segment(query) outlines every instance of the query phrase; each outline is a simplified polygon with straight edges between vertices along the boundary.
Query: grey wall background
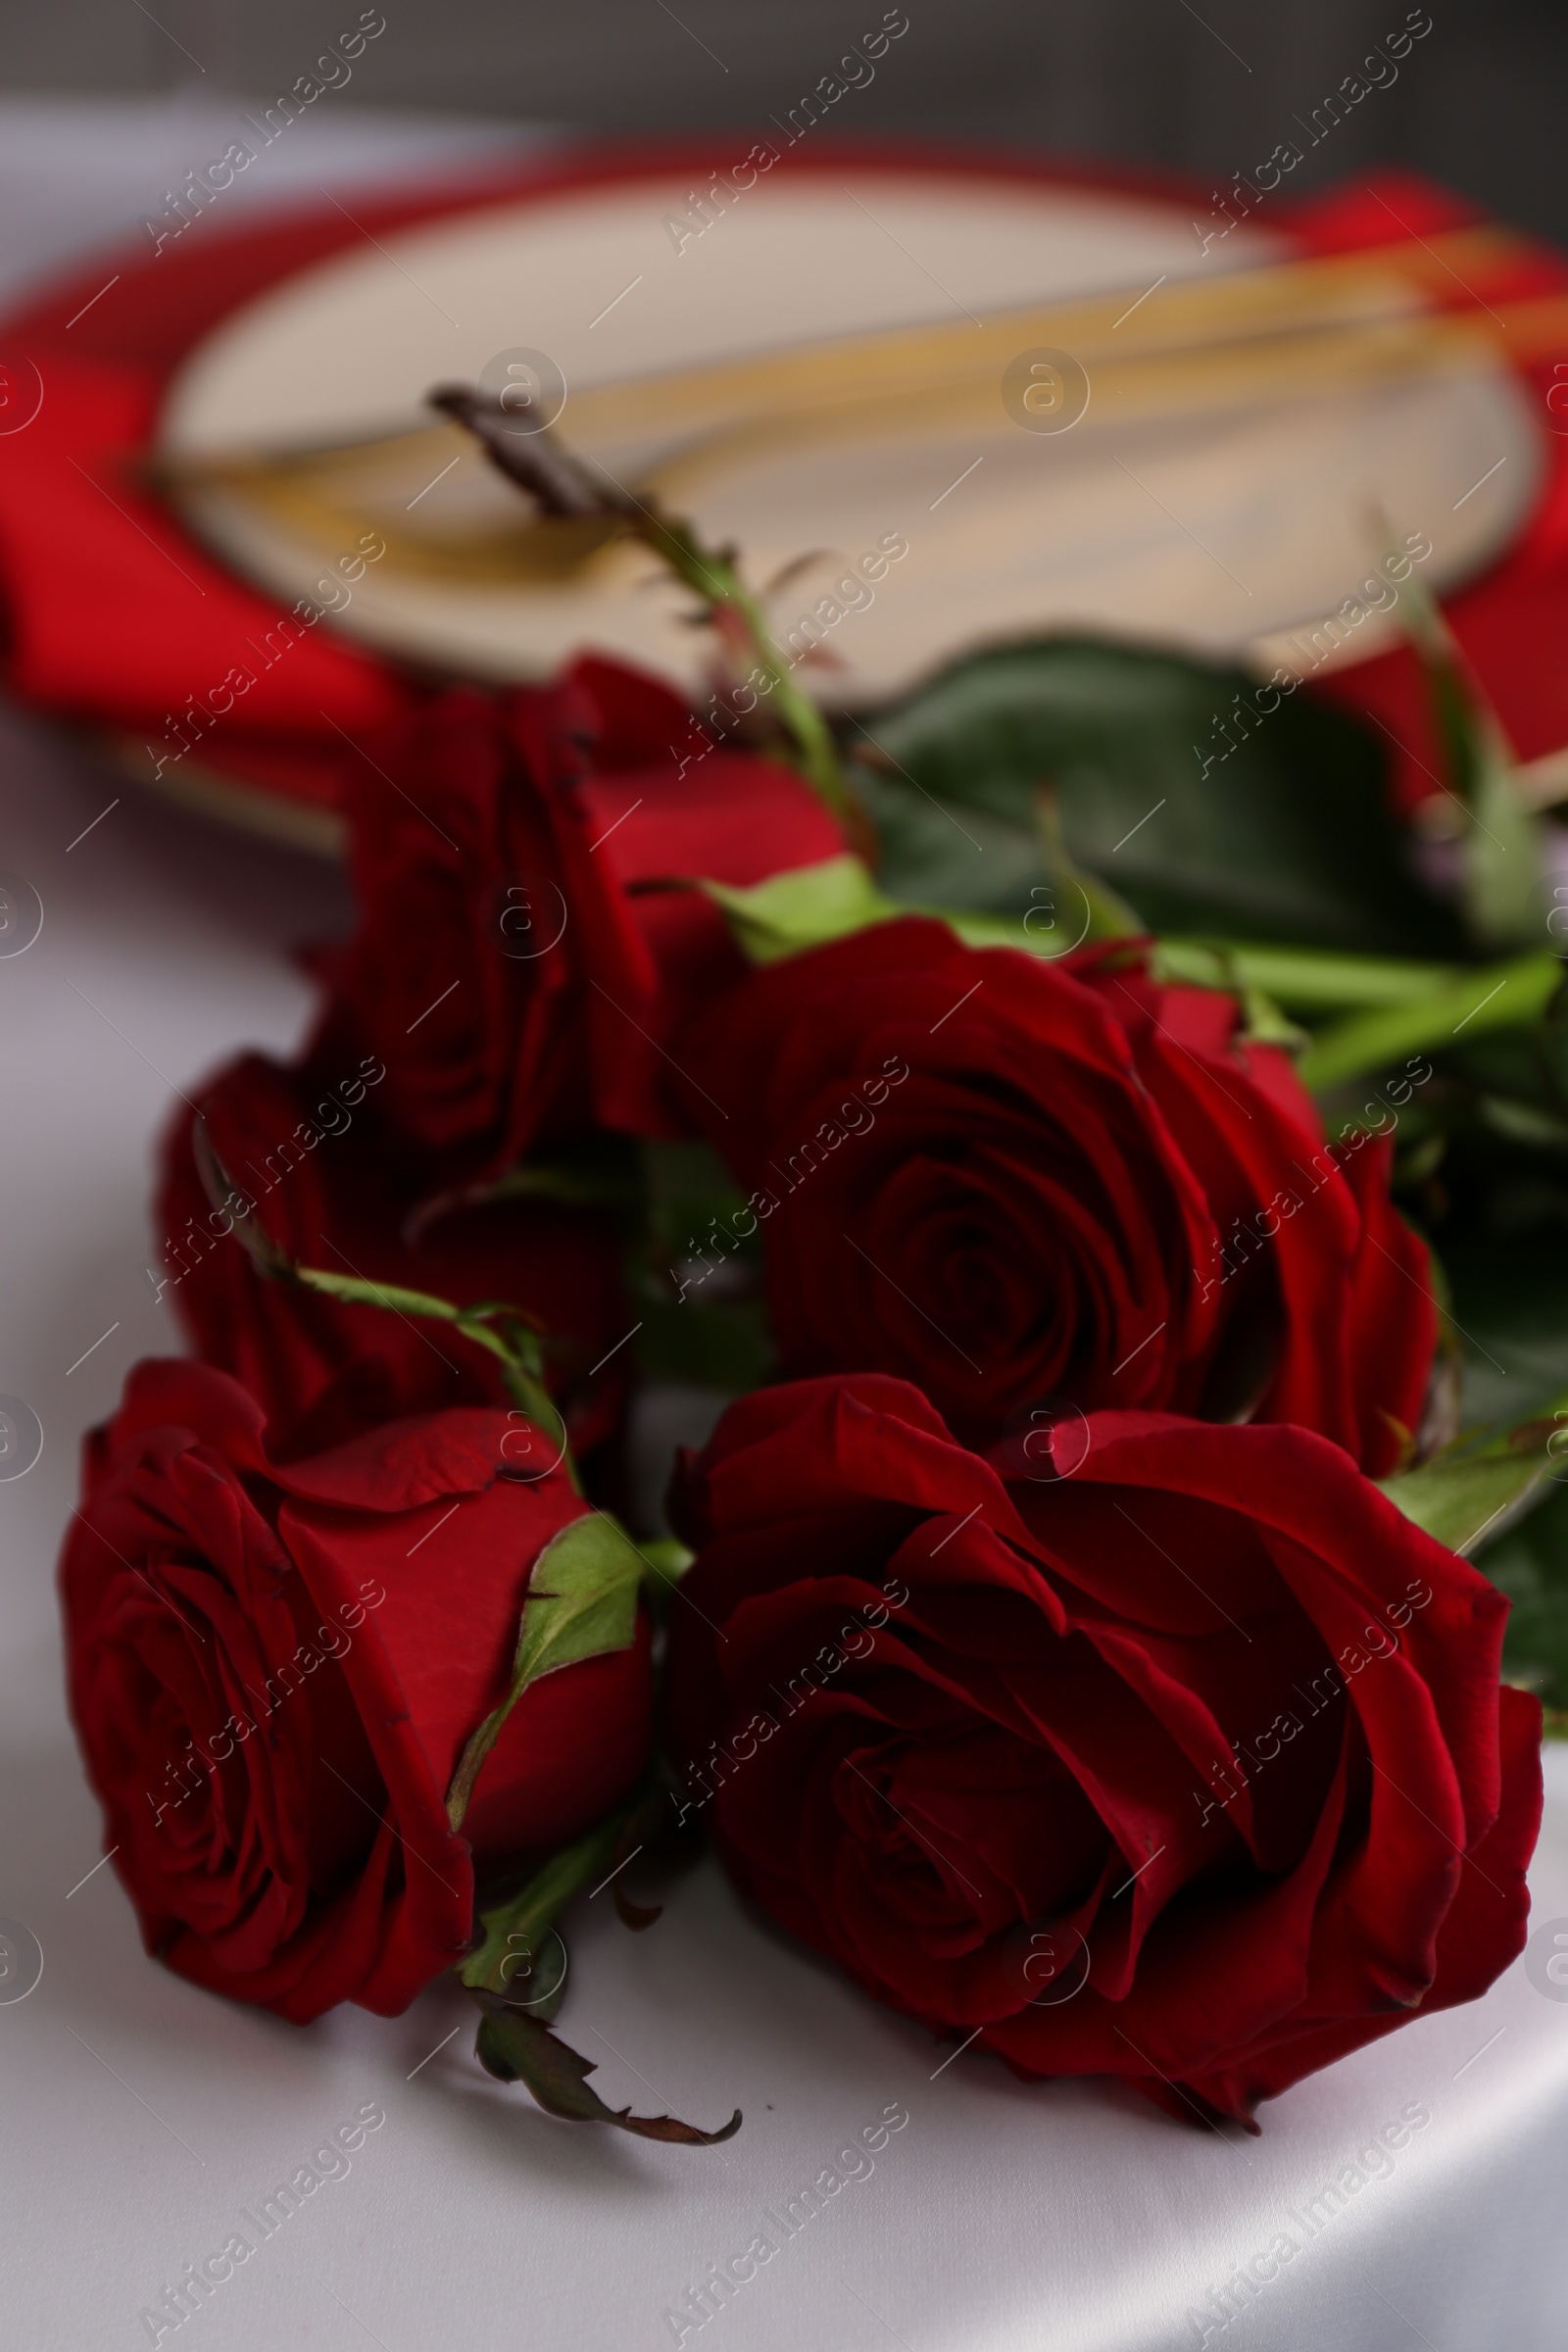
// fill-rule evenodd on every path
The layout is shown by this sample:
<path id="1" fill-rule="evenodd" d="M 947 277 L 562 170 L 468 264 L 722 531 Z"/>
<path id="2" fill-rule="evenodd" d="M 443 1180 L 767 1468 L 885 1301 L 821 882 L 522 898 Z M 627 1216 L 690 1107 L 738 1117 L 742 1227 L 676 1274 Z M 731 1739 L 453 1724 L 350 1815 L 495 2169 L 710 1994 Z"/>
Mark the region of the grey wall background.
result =
<path id="1" fill-rule="evenodd" d="M 904 0 L 911 27 L 883 60 L 874 83 L 841 104 L 821 135 L 932 134 L 1181 167 L 1223 177 L 1261 161 L 1359 62 L 1370 44 L 1404 24 L 1409 0 Z M 333 105 L 467 110 L 620 132 L 766 124 L 830 70 L 846 44 L 880 22 L 883 0 L 382 0 L 387 25 Z M 1340 177 L 1375 160 L 1421 168 L 1518 222 L 1568 239 L 1568 9 L 1562 0 L 1431 0 L 1432 31 L 1413 48 L 1393 87 L 1375 92 L 1309 155 L 1289 185 Z M 206 98 L 273 96 L 307 69 L 322 43 L 356 22 L 359 0 L 0 0 L 0 90 L 129 94 L 197 87 Z"/>

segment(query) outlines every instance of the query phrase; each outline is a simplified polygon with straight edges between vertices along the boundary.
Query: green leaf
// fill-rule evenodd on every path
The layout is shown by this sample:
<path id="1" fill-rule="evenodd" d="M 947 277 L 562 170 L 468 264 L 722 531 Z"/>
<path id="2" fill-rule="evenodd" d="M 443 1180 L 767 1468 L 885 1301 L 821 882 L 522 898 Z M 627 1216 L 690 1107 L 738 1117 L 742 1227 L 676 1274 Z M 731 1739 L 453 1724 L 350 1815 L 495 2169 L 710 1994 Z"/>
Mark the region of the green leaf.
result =
<path id="1" fill-rule="evenodd" d="M 1074 945 L 1070 932 L 1064 940 L 1054 918 L 1037 930 L 1031 928 L 1027 917 L 977 910 L 917 906 L 900 906 L 900 913 L 916 913 L 944 921 L 964 945 L 978 949 L 1004 947 L 1033 955 L 1043 960 L 1055 960 Z"/>
<path id="2" fill-rule="evenodd" d="M 1404 1515 L 1453 1550 L 1467 1554 L 1488 1538 L 1496 1539 L 1542 1496 L 1548 1481 L 1568 1471 L 1568 1395 L 1538 1415 L 1504 1432 L 1465 1438 L 1418 1467 L 1377 1482 Z"/>
<path id="3" fill-rule="evenodd" d="M 1554 1484 L 1528 1518 L 1487 1548 L 1482 1564 L 1485 1573 L 1509 1598 L 1511 1606 L 1504 1639 L 1503 1668 L 1506 1679 L 1536 1691 L 1550 1709 L 1568 1709 L 1568 1486 Z"/>
<path id="4" fill-rule="evenodd" d="M 540 2107 L 565 2121 L 609 2124 L 645 2138 L 681 2145 L 710 2146 L 728 2139 L 741 2128 L 742 2116 L 738 2108 L 726 2126 L 707 2132 L 669 2116 L 638 2117 L 628 2108 L 617 2111 L 607 2107 L 586 2081 L 597 2068 L 552 2034 L 543 2023 L 512 2009 L 486 2014 L 479 2025 L 475 2053 L 488 2072 L 503 2082 L 522 2082 Z"/>
<path id="5" fill-rule="evenodd" d="M 703 888 L 725 911 L 739 945 L 757 963 L 778 961 L 867 926 L 910 914 L 943 921 L 967 947 L 1005 947 L 1052 961 L 1088 938 L 1124 937 L 1133 918 L 1117 896 L 1076 869 L 1063 854 L 1051 857 L 1049 883 L 1033 886 L 1034 902 L 1022 917 L 983 908 L 890 900 L 856 858 L 845 857 L 787 872 L 750 890 L 705 882 Z M 1286 1013 L 1396 1007 L 1420 1043 L 1432 1021 L 1446 1021 L 1453 1002 L 1475 1003 L 1474 975 L 1463 965 L 1422 963 L 1307 948 L 1168 938 L 1154 944 L 1154 967 L 1159 976 L 1235 995 L 1247 1015 L 1246 1038 L 1303 1051 L 1311 1042 Z M 1349 1023 L 1331 1035 L 1344 1070 L 1329 1056 L 1330 1084 L 1357 1071 L 1360 1055 L 1374 1048 L 1372 1067 L 1387 1057 L 1383 1038 L 1399 1030 L 1396 1020 L 1362 1030 Z M 664 1362 L 659 1339 L 643 1342 L 651 1377 L 707 1378 L 689 1359 L 698 1340 L 671 1332 L 667 1343 L 682 1358 Z M 1055 919 L 1057 896 L 1077 892 L 1085 916 L 1073 936 Z M 714 1374 L 714 1385 L 751 1387 L 767 1377 L 764 1359 L 750 1370 Z M 1536 1000 L 1524 1004 L 1517 994 L 1482 1024 L 1533 1017 Z M 1425 1015 L 1411 1008 L 1424 997 L 1437 1007 Z"/>
<path id="6" fill-rule="evenodd" d="M 1563 967 L 1554 956 L 1542 952 L 1446 980 L 1425 996 L 1350 1017 L 1319 1032 L 1298 1067 L 1304 1084 L 1317 1094 L 1381 1069 L 1414 1053 L 1451 1048 L 1460 1036 L 1471 1041 L 1489 1031 L 1532 1024 L 1541 1019 L 1563 984 Z"/>
<path id="7" fill-rule="evenodd" d="M 1544 1460 L 1488 1456 L 1449 1460 L 1443 1456 L 1379 1483 L 1405 1515 L 1450 1549 L 1466 1555 L 1487 1532 L 1500 1533 L 1506 1523 L 1528 1505 L 1545 1473 Z"/>
<path id="8" fill-rule="evenodd" d="M 782 872 L 756 886 L 739 888 L 705 880 L 699 888 L 725 912 L 739 944 L 755 963 L 767 963 L 846 935 L 904 911 L 882 894 L 862 860 L 847 853 L 814 864 Z"/>
<path id="9" fill-rule="evenodd" d="M 1047 880 L 1038 830 L 1021 816 L 1002 819 L 988 810 L 949 804 L 917 788 L 910 777 L 897 772 L 886 776 L 862 767 L 854 773 L 853 786 L 868 816 L 879 851 L 877 874 L 883 888 L 899 901 L 1005 910 L 1028 908 L 1032 887 Z"/>
<path id="10" fill-rule="evenodd" d="M 1140 935 L 1146 928 L 1137 914 L 1116 890 L 1074 862 L 1063 828 L 1058 799 L 1054 786 L 1043 785 L 1035 795 L 1036 825 L 1048 877 L 1048 896 L 1054 903 L 1061 896 L 1081 902 L 1084 919 L 1083 937 L 1090 940 L 1124 939 Z"/>
<path id="11" fill-rule="evenodd" d="M 524 1608 L 514 1671 L 515 1697 L 531 1681 L 583 1658 L 628 1646 L 635 1632 L 635 1592 L 641 1572 L 639 1555 L 629 1537 L 609 1514 L 595 1510 L 571 1522 L 552 1539 L 537 1559 Z"/>
<path id="12" fill-rule="evenodd" d="M 1162 937 L 1153 946 L 1154 969 L 1161 978 L 1235 994 L 1250 1012 L 1251 1036 L 1298 1045 L 1301 1036 L 1280 1013 L 1350 1012 L 1354 1016 L 1318 1033 L 1301 1067 L 1308 1084 L 1321 1089 L 1345 1082 L 1416 1050 L 1537 1020 L 1558 991 L 1564 969 L 1552 956 L 1537 955 L 1484 970 L 1456 963 L 1437 963 L 1317 948 L 1216 939 Z M 741 948 L 760 964 L 779 960 L 873 924 L 912 914 L 944 921 L 968 947 L 1009 947 L 1051 961 L 1074 943 L 1033 923 L 1039 905 L 1020 916 L 976 907 L 908 903 L 889 898 L 857 858 L 846 856 L 777 875 L 750 890 L 704 882 L 704 891 L 724 909 Z M 1116 903 L 1094 892 L 1088 913 L 1099 904 L 1109 919 Z"/>
<path id="13" fill-rule="evenodd" d="M 1033 833 L 1035 795 L 1043 782 L 1055 786 L 1071 859 L 1116 889 L 1152 930 L 1222 932 L 1242 938 L 1424 956 L 1462 954 L 1464 939 L 1454 914 L 1421 890 L 1406 859 L 1406 843 L 1386 803 L 1383 746 L 1351 720 L 1298 691 L 1259 716 L 1256 684 L 1243 672 L 1147 649 L 1064 635 L 996 648 L 960 662 L 874 719 L 854 748 L 873 819 L 905 796 L 897 821 L 883 824 L 882 887 L 894 895 L 998 906 L 999 897 L 976 886 L 991 846 L 971 812 L 1007 825 L 1018 843 Z M 1010 904 L 1022 913 L 1033 882 L 1047 879 L 1038 848 L 1027 883 L 1019 866 Z"/>
<path id="14" fill-rule="evenodd" d="M 1008 946 L 1051 956 L 1061 952 L 1061 942 L 1031 936 L 1020 917 L 988 911 L 932 906 L 888 899 L 859 858 L 847 854 L 804 868 L 791 869 L 750 889 L 704 882 L 700 887 L 723 909 L 738 944 L 755 963 L 767 964 L 905 915 L 924 915 L 945 921 L 967 946 Z"/>
<path id="15" fill-rule="evenodd" d="M 625 1649 L 634 1639 L 642 1558 L 629 1538 L 610 1515 L 596 1510 L 574 1520 L 551 1539 L 535 1560 L 524 1604 L 508 1695 L 469 1738 L 448 1793 L 448 1814 L 454 1831 L 460 1827 L 479 1770 L 510 1713 L 527 1688 L 544 1675 L 591 1656 Z"/>

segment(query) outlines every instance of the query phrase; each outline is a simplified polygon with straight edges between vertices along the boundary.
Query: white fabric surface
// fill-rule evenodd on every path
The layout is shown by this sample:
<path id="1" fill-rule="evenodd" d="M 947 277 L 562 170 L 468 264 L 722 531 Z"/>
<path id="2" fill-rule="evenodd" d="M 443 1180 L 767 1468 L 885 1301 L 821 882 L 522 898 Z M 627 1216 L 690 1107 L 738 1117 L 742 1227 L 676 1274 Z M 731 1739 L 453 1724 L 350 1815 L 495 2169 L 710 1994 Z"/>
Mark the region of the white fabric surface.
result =
<path id="1" fill-rule="evenodd" d="M 0 2339 L 34 2352 L 146 2344 L 140 2312 L 369 2101 L 386 2123 L 185 2325 L 213 2352 L 527 2346 L 555 2352 L 636 2352 L 677 2340 L 663 2313 L 756 2234 L 860 2129 L 900 2102 L 908 2126 L 687 2343 L 743 2351 L 1152 2352 L 1200 2340 L 1186 2312 L 1271 2240 L 1382 2129 L 1414 2106 L 1431 2118 L 1211 2342 L 1242 2352 L 1554 2349 L 1563 2341 L 1559 2242 L 1568 2161 L 1568 2001 L 1545 1997 L 1521 1963 L 1480 2005 L 1414 2024 L 1267 2106 L 1260 2141 L 1189 2132 L 1112 2086 L 1023 2086 L 990 2059 L 949 2054 L 746 1918 L 711 1866 L 673 1888 L 663 1921 L 633 1938 L 598 1903 L 579 1905 L 563 2034 L 599 2062 L 604 2096 L 714 2124 L 742 2105 L 745 2129 L 722 2150 L 667 2150 L 552 2122 L 475 2067 L 467 2003 L 443 1984 L 391 2024 L 347 2009 L 303 2032 L 194 1991 L 147 1960 L 111 1869 L 64 1715 L 52 1565 L 74 1494 L 78 1434 L 110 1409 L 128 1364 L 176 1341 L 147 1274 L 150 1146 L 176 1089 L 244 1043 L 288 1050 L 310 1001 L 286 949 L 343 919 L 341 885 L 329 871 L 158 808 L 19 719 L 0 718 L 0 868 L 26 876 L 46 910 L 37 942 L 0 964 L 0 1392 L 23 1396 L 44 1424 L 44 1453 L 25 1478 L 0 1483 L 0 1913 L 37 1936 L 45 1973 L 24 2000 L 0 2003 L 0 2233 L 9 2271 Z M 1554 1752 L 1537 1881 L 1536 1934 L 1568 1922 L 1568 1753 Z M 15 187 L 0 115 L 0 227 Z"/>

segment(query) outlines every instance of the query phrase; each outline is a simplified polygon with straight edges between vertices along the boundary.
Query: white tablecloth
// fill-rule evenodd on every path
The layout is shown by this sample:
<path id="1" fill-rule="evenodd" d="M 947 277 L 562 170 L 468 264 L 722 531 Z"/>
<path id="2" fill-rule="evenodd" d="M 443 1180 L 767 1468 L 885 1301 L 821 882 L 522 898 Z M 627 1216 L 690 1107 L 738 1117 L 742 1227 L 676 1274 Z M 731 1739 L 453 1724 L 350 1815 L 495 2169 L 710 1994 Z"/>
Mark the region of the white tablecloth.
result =
<path id="1" fill-rule="evenodd" d="M 10 2257 L 0 2338 L 25 2352 L 145 2345 L 144 2307 L 224 2242 L 338 2128 L 372 2107 L 385 2123 L 187 2322 L 211 2352 L 278 2352 L 285 2346 L 622 2352 L 698 2340 L 738 2351 L 1149 2352 L 1205 2341 L 1239 2348 L 1557 2352 L 1568 2294 L 1558 2256 L 1568 2166 L 1568 1992 L 1544 1974 L 1554 1925 L 1568 1937 L 1568 1752 L 1548 1753 L 1548 1818 L 1536 1867 L 1535 1951 L 1475 2007 L 1418 2022 L 1265 2107 L 1261 2139 L 1200 2134 L 1108 2085 L 1023 2086 L 990 2059 L 949 2054 L 746 1918 L 710 1865 L 675 1888 L 662 1922 L 634 1938 L 597 1904 L 579 1905 L 563 2034 L 599 2063 L 603 2096 L 713 2124 L 743 2106 L 742 2133 L 715 2151 L 665 2149 L 553 2122 L 476 2068 L 468 2003 L 443 1984 L 391 2024 L 347 2009 L 303 2032 L 194 1991 L 147 1960 L 111 1869 L 65 1718 L 52 1566 L 74 1491 L 79 1433 L 110 1410 L 129 1363 L 177 1344 L 147 1272 L 150 1146 L 176 1089 L 244 1043 L 288 1050 L 310 1003 L 286 951 L 345 915 L 333 873 L 157 807 L 17 718 L 0 717 L 0 864 L 40 894 L 45 925 L 25 955 L 0 959 L 1 1393 L 23 1396 L 43 1423 L 44 1453 L 26 1477 L 0 1484 L 0 1913 L 36 1936 L 45 1964 L 34 1991 L 0 2006 L 0 2232 Z M 145 108 L 120 182 L 108 170 L 63 227 L 38 175 L 69 180 L 75 130 L 60 109 L 24 170 L 15 114 L 0 108 L 0 230 L 14 227 L 7 271 L 132 220 L 174 135 Z M 699 2331 L 667 2319 L 711 2266 L 743 2252 L 858 2132 L 895 2107 L 909 2120 Z M 1285 2231 L 1300 2250 L 1226 2323 L 1188 2315 Z M 1345 2173 L 1386 2125 L 1425 2114 L 1396 2153 Z"/>

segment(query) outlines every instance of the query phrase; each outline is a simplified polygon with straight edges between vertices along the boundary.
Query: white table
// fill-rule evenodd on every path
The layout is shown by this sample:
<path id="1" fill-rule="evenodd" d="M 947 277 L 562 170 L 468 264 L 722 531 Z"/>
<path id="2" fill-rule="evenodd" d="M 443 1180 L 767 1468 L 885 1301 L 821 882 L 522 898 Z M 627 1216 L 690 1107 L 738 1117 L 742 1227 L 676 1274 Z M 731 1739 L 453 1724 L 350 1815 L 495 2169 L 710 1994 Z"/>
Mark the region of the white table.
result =
<path id="1" fill-rule="evenodd" d="M 561 2031 L 600 2064 L 606 2099 L 713 2123 L 742 2105 L 743 2132 L 717 2151 L 668 2150 L 553 2122 L 476 2068 L 467 2001 L 442 1984 L 391 2024 L 346 2009 L 303 2032 L 197 1992 L 147 1961 L 112 1871 L 65 1717 L 52 1566 L 74 1494 L 79 1433 L 111 1409 L 127 1366 L 177 1342 L 147 1276 L 150 1149 L 176 1089 L 245 1043 L 288 1051 L 310 1004 L 286 950 L 346 916 L 332 872 L 152 805 L 19 718 L 0 715 L 0 867 L 25 875 L 44 903 L 44 930 L 24 956 L 0 959 L 0 1094 L 5 1213 L 0 1260 L 0 1392 L 23 1396 L 44 1425 L 44 1453 L 26 1477 L 0 1486 L 0 1916 L 24 1922 L 45 1955 L 37 1988 L 0 2009 L 0 2229 L 9 2258 L 0 2339 L 24 2352 L 145 2345 L 140 2313 L 368 2101 L 387 2117 L 339 2178 L 287 2220 L 189 2324 L 210 2352 L 281 2352 L 284 2346 L 627 2352 L 676 2341 L 663 2315 L 712 2264 L 736 2255 L 860 2127 L 901 2101 L 909 2125 L 699 2333 L 735 2351 L 1152 2352 L 1200 2340 L 1185 2312 L 1255 2253 L 1407 2105 L 1432 2119 L 1213 2342 L 1241 2348 L 1546 2352 L 1564 2340 L 1559 2249 L 1568 2163 L 1568 2008 L 1518 1965 L 1482 2003 L 1414 2024 L 1265 2107 L 1261 2140 L 1200 2135 L 1107 2085 L 1023 2086 L 993 2061 L 948 2053 L 745 1917 L 711 1865 L 678 1886 L 659 1927 L 635 1938 L 593 1904 L 570 1926 L 574 1968 Z M 1537 1935 L 1568 1922 L 1568 1752 L 1548 1754 L 1548 1819 L 1535 1872 Z M 64 238 L 0 112 L 0 215 Z M 124 224 L 159 172 L 127 136 L 139 184 L 98 188 L 99 230 Z"/>

